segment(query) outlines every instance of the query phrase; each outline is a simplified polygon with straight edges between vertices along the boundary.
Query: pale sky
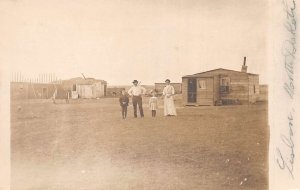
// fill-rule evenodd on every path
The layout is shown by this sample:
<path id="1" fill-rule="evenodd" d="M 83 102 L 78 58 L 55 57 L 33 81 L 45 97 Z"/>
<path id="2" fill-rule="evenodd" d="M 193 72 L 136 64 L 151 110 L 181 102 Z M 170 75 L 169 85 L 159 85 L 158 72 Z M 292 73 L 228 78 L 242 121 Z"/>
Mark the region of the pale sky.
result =
<path id="1" fill-rule="evenodd" d="M 108 0 L 104 1 L 96 0 L 1 0 L 0 5 L 0 21 L 1 27 L 0 58 L 1 64 L 10 65 L 12 72 L 21 72 L 27 77 L 33 77 L 43 73 L 54 73 L 62 79 L 80 77 L 82 72 L 87 77 L 92 77 L 105 80 L 112 85 L 131 84 L 133 79 L 141 80 L 143 84 L 152 84 L 156 82 L 163 82 L 167 77 L 173 82 L 181 82 L 181 76 L 202 72 L 211 69 L 222 68 L 240 70 L 243 62 L 243 57 L 247 55 L 248 72 L 260 74 L 260 83 L 267 84 L 267 52 L 266 48 L 267 18 L 267 0 L 146 0 Z"/>

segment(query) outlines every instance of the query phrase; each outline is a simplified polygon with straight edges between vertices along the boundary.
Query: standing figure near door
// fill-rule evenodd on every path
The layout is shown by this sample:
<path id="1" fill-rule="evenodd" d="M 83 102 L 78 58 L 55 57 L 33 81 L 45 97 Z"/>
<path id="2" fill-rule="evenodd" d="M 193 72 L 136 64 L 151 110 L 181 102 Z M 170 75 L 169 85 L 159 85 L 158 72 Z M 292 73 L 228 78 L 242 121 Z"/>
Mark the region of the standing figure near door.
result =
<path id="1" fill-rule="evenodd" d="M 143 87 L 139 85 L 137 80 L 132 81 L 133 85 L 129 90 L 128 93 L 132 98 L 132 102 L 134 109 L 134 117 L 137 118 L 137 105 L 139 106 L 140 116 L 143 117 L 144 117 L 143 109 L 142 104 L 142 94 L 143 96 L 146 92 L 146 89 Z"/>
<path id="2" fill-rule="evenodd" d="M 175 116 L 177 115 L 175 106 L 173 96 L 175 95 L 175 91 L 173 86 L 170 85 L 170 80 L 168 79 L 165 80 L 166 85 L 163 90 L 164 102 L 164 115 L 167 116 Z"/>

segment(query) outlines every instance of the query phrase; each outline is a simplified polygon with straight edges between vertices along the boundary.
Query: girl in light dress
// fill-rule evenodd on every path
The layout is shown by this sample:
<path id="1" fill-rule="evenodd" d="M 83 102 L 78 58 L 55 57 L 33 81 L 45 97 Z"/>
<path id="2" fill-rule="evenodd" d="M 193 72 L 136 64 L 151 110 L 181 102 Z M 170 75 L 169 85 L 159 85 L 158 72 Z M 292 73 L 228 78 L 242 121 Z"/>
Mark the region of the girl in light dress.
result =
<path id="1" fill-rule="evenodd" d="M 156 96 L 156 91 L 154 90 L 151 92 L 152 96 L 151 98 L 150 96 L 149 103 L 149 109 L 150 109 L 152 113 L 152 117 L 156 117 L 156 111 L 158 107 L 158 100 Z"/>

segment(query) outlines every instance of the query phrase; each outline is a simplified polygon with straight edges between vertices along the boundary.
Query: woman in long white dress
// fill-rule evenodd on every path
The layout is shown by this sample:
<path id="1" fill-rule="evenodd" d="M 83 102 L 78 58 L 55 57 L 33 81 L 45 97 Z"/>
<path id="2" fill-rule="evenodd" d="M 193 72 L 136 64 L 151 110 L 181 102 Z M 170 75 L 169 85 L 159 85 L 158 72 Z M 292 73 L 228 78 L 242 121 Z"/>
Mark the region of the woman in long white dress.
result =
<path id="1" fill-rule="evenodd" d="M 168 79 L 164 82 L 166 82 L 166 85 L 163 90 L 164 102 L 164 115 L 167 116 L 175 116 L 177 115 L 175 106 L 173 96 L 175 95 L 175 91 L 173 86 L 170 85 L 170 80 Z"/>

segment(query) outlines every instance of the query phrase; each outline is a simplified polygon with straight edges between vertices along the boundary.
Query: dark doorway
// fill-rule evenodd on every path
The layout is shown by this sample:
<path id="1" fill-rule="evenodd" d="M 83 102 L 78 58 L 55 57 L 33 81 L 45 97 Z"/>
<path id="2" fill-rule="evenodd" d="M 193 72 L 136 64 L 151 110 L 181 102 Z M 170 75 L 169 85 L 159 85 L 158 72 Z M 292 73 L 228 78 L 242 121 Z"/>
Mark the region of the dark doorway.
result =
<path id="1" fill-rule="evenodd" d="M 195 103 L 197 100 L 197 80 L 193 78 L 189 79 L 188 80 L 188 102 L 191 103 Z"/>

